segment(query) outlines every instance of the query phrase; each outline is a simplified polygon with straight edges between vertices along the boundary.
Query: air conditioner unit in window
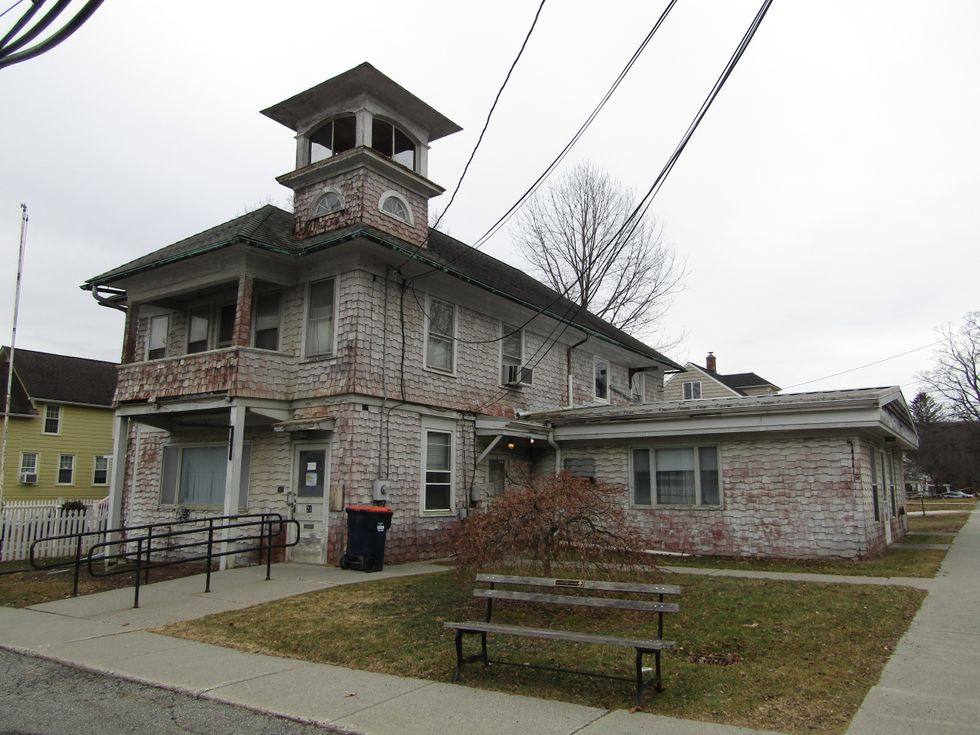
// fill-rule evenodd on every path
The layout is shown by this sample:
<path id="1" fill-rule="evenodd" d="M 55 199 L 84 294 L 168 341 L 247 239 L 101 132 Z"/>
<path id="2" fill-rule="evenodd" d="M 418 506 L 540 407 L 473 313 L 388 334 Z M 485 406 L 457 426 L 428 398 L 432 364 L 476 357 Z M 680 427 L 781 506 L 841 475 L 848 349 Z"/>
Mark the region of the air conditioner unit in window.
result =
<path id="1" fill-rule="evenodd" d="M 33 485 L 37 484 L 37 474 L 28 472 L 22 472 L 20 476 L 20 481 L 22 484 Z"/>
<path id="2" fill-rule="evenodd" d="M 518 365 L 507 366 L 507 376 L 506 385 L 510 386 L 531 385 L 533 378 L 533 369 Z"/>

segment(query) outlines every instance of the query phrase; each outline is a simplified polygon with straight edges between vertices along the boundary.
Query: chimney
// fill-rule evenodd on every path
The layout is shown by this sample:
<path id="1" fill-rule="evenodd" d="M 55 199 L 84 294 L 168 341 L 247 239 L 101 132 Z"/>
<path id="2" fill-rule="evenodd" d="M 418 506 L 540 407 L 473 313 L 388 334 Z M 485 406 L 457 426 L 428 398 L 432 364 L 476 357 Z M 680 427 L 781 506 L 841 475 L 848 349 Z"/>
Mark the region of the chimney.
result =
<path id="1" fill-rule="evenodd" d="M 716 358 L 713 353 L 714 352 L 709 352 L 706 358 L 706 369 L 708 373 L 717 374 L 717 369 Z"/>

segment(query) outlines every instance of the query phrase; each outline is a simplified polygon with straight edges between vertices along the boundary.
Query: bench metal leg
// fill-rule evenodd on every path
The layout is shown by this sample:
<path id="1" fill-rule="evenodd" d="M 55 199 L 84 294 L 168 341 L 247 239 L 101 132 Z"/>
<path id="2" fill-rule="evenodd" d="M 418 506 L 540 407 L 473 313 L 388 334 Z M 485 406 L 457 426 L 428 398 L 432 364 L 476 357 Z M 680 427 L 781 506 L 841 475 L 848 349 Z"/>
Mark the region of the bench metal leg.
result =
<path id="1" fill-rule="evenodd" d="M 455 645 L 457 657 L 457 662 L 453 678 L 453 682 L 457 682 L 460 678 L 461 668 L 463 663 L 462 648 L 462 641 L 463 631 L 458 629 L 457 628 L 455 635 Z"/>
<path id="2" fill-rule="evenodd" d="M 643 696 L 645 685 L 643 679 L 643 651 L 640 649 L 636 649 L 635 663 L 636 675 L 636 690 L 634 700 L 635 707 L 641 707 L 643 703 Z"/>
<path id="3" fill-rule="evenodd" d="M 657 650 L 655 653 L 655 688 L 658 693 L 663 691 L 661 675 L 661 651 Z"/>
<path id="4" fill-rule="evenodd" d="M 488 655 L 487 650 L 487 636 L 486 632 L 481 632 L 481 652 L 483 663 L 485 667 L 489 665 Z"/>

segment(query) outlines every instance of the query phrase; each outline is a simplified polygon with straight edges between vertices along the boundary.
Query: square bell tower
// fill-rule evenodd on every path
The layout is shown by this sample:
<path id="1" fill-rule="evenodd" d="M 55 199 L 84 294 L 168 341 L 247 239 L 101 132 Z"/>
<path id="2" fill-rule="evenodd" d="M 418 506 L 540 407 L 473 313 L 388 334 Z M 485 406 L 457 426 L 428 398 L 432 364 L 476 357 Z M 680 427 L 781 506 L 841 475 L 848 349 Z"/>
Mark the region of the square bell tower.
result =
<path id="1" fill-rule="evenodd" d="M 277 178 L 278 182 L 294 190 L 295 235 L 303 239 L 362 223 L 422 247 L 428 235 L 428 200 L 445 190 L 427 178 L 428 149 L 431 142 L 462 129 L 454 123 L 366 62 L 261 112 L 296 132 L 296 169 Z"/>

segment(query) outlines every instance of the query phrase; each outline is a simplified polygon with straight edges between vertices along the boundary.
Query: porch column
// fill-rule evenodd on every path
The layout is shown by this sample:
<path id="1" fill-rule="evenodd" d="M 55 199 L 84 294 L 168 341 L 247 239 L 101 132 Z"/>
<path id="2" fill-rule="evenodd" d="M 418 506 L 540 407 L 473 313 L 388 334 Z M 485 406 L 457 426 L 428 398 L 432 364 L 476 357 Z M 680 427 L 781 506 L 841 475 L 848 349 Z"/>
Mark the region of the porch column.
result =
<path id="1" fill-rule="evenodd" d="M 138 304 L 130 304 L 126 311 L 124 337 L 123 347 L 121 357 L 121 364 L 128 364 L 137 361 L 136 354 L 136 347 L 139 316 L 140 308 Z"/>
<path id="2" fill-rule="evenodd" d="M 237 515 L 239 511 L 239 499 L 244 441 L 246 407 L 235 404 L 230 407 L 230 431 L 228 459 L 224 497 L 223 515 L 228 516 Z M 234 566 L 232 557 L 222 555 L 219 568 L 223 569 Z M 227 543 L 221 544 L 224 551 L 228 550 Z M 226 539 L 229 534 L 225 532 Z"/>
<path id="3" fill-rule="evenodd" d="M 254 280 L 251 276 L 241 276 L 239 280 L 236 307 L 235 323 L 233 337 L 233 347 L 247 347 L 251 344 Z"/>
<path id="4" fill-rule="evenodd" d="M 122 523 L 121 514 L 125 480 L 126 458 L 126 450 L 128 442 L 128 418 L 116 414 L 113 420 L 113 446 L 109 493 L 109 514 L 107 527 L 111 529 L 120 527 Z"/>

